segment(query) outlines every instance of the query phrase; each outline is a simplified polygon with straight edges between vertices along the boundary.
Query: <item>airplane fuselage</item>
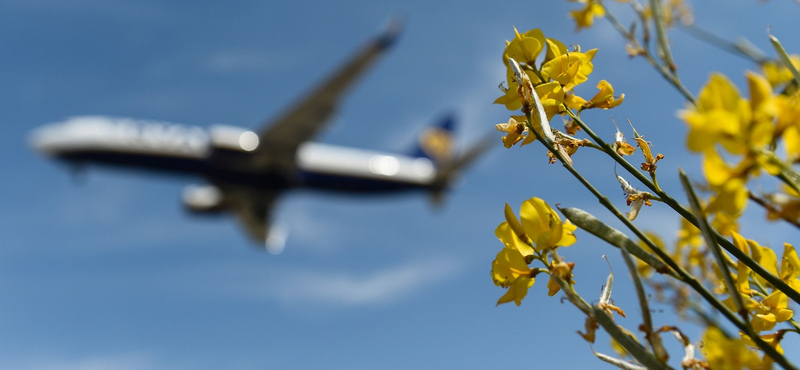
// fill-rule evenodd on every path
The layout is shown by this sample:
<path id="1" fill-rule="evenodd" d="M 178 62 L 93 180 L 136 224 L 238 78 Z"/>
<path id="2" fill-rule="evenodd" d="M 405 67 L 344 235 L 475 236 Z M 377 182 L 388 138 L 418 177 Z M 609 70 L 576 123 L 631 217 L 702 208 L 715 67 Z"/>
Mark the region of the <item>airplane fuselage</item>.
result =
<path id="1" fill-rule="evenodd" d="M 42 127 L 33 134 L 33 145 L 39 151 L 56 158 L 76 163 L 98 163 L 177 174 L 203 176 L 208 184 L 187 186 L 183 194 L 183 205 L 192 213 L 210 214 L 233 213 L 249 233 L 272 253 L 282 252 L 285 233 L 271 227 L 272 207 L 286 189 L 305 188 L 359 194 L 369 194 L 418 189 L 429 190 L 434 200 L 439 199 L 457 169 L 474 158 L 469 152 L 458 158 L 451 158 L 451 135 L 454 122 L 450 115 L 423 133 L 413 155 L 408 156 L 335 146 L 311 142 L 327 124 L 347 92 L 364 72 L 394 43 L 402 25 L 396 21 L 390 21 L 381 34 L 371 40 L 324 80 L 313 85 L 307 94 L 257 132 L 230 126 L 216 125 L 206 129 L 159 122 L 100 116 L 75 117 Z M 436 158 L 439 167 L 435 167 L 430 158 Z"/>
<path id="2" fill-rule="evenodd" d="M 295 155 L 293 169 L 258 166 L 252 163 L 252 151 L 259 147 L 258 137 L 254 132 L 236 127 L 219 125 L 206 129 L 160 122 L 98 116 L 82 116 L 41 127 L 33 136 L 34 145 L 40 152 L 75 163 L 99 163 L 179 174 L 203 176 L 213 183 L 217 180 L 258 189 L 280 190 L 300 187 L 359 194 L 427 188 L 434 181 L 436 170 L 430 159 L 308 142 L 300 145 Z"/>

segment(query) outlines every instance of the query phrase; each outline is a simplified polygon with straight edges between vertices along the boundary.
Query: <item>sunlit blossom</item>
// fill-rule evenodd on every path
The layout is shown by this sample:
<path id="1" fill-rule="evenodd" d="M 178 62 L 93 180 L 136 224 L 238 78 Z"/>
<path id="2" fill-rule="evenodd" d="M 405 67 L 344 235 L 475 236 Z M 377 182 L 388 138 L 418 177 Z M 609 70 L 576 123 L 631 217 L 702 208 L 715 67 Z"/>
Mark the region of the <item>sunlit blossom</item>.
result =
<path id="1" fill-rule="evenodd" d="M 594 18 L 601 17 L 605 16 L 605 11 L 603 7 L 599 4 L 594 1 L 587 1 L 582 9 L 578 10 L 574 10 L 569 12 L 569 16 L 575 20 L 576 25 L 576 29 L 579 30 L 583 28 L 587 28 L 592 26 L 594 22 Z"/>
<path id="2" fill-rule="evenodd" d="M 762 300 L 756 308 L 752 322 L 753 329 L 758 332 L 762 331 L 771 330 L 777 323 L 786 321 L 792 318 L 793 314 L 792 310 L 788 308 L 788 298 L 784 293 L 777 290 Z"/>
<path id="3" fill-rule="evenodd" d="M 515 38 L 511 41 L 507 41 L 507 45 L 503 55 L 503 60 L 505 64 L 508 64 L 508 59 L 512 58 L 530 65 L 534 64 L 536 59 L 544 48 L 545 40 L 542 31 L 538 28 L 527 31 L 521 35 L 514 26 Z"/>
<path id="4" fill-rule="evenodd" d="M 712 326 L 708 328 L 703 337 L 703 342 L 702 351 L 710 368 L 715 369 L 757 369 L 761 362 L 756 353 L 749 349 L 745 342 L 741 339 L 728 338 L 718 329 Z"/>
<path id="5" fill-rule="evenodd" d="M 528 136 L 528 132 L 527 127 L 523 124 L 518 123 L 514 118 L 510 118 L 507 123 L 501 123 L 495 125 L 495 130 L 506 133 L 507 135 L 502 137 L 502 142 L 506 148 L 510 148 L 514 145 Z"/>
<path id="6" fill-rule="evenodd" d="M 548 47 L 548 53 L 553 51 L 554 57 L 543 65 L 541 71 L 544 78 L 549 78 L 560 83 L 563 87 L 565 91 L 570 91 L 576 86 L 586 81 L 593 70 L 593 65 L 591 62 L 598 49 L 593 49 L 583 53 L 579 51 L 574 51 L 570 52 L 566 51 L 562 52 L 558 46 Z M 548 39 L 548 44 L 552 44 L 552 40 Z"/>
<path id="7" fill-rule="evenodd" d="M 513 301 L 519 306 L 526 295 L 528 290 L 534 283 L 534 277 L 537 270 L 531 270 L 526 262 L 524 257 L 517 249 L 509 248 L 503 248 L 497 255 L 496 259 L 492 262 L 492 277 L 495 284 L 509 289 L 498 301 L 497 304 L 507 303 Z"/>
<path id="8" fill-rule="evenodd" d="M 520 215 L 521 225 L 524 230 L 526 235 L 533 241 L 535 251 L 541 251 L 562 246 L 568 246 L 574 244 L 576 240 L 574 233 L 577 227 L 569 221 L 562 222 L 560 216 L 545 202 L 542 199 L 533 197 L 523 202 L 520 211 Z"/>
<path id="9" fill-rule="evenodd" d="M 597 87 L 600 91 L 592 98 L 581 106 L 581 109 L 593 109 L 591 108 L 607 109 L 614 108 L 622 103 L 625 95 L 620 93 L 619 97 L 614 97 L 614 90 L 612 85 L 607 80 L 602 80 L 598 83 Z"/>
<path id="10" fill-rule="evenodd" d="M 659 153 L 654 157 L 651 151 L 650 143 L 645 140 L 642 136 L 638 136 L 633 139 L 637 142 L 637 146 L 641 149 L 643 154 L 645 158 L 645 162 L 641 163 L 641 169 L 653 175 L 655 172 L 657 167 L 656 163 L 661 160 L 665 158 L 663 154 Z"/>

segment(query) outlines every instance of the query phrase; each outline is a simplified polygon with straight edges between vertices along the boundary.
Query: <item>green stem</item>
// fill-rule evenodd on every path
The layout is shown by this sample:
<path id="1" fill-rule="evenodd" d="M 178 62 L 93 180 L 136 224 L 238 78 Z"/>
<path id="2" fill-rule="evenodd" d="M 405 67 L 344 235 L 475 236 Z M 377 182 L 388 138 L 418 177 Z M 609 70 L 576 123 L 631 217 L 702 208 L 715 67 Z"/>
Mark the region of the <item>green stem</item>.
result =
<path id="1" fill-rule="evenodd" d="M 664 18 L 662 14 L 661 0 L 650 0 L 651 9 L 656 30 L 659 55 L 671 72 L 677 77 L 676 72 L 677 69 L 669 46 L 669 42 L 666 35 Z"/>
<path id="2" fill-rule="evenodd" d="M 619 155 L 606 143 L 587 126 L 579 117 L 575 116 L 571 110 L 566 111 L 573 119 L 590 137 L 597 144 L 604 148 L 605 152 L 639 181 L 659 196 L 663 202 L 695 226 L 699 228 L 699 222 L 692 212 L 687 209 L 674 199 L 668 194 L 657 187 L 645 176 L 636 168 Z M 756 274 L 764 279 L 777 289 L 784 293 L 795 302 L 800 303 L 800 294 L 779 278 L 768 271 L 756 261 L 733 245 L 734 244 L 715 231 L 713 231 L 715 237 L 717 241 L 725 250 L 747 266 Z"/>
<path id="3" fill-rule="evenodd" d="M 642 42 L 645 49 L 649 51 L 650 45 L 649 46 L 650 37 L 650 29 L 647 18 L 645 8 L 635 0 L 628 1 L 632 7 L 639 18 L 642 25 Z"/>
<path id="4" fill-rule="evenodd" d="M 677 76 L 670 71 L 666 66 L 660 64 L 651 54 L 647 49 L 641 47 L 634 35 L 630 34 L 620 22 L 615 18 L 611 12 L 603 6 L 605 11 L 605 16 L 627 41 L 635 48 L 642 51 L 640 55 L 644 57 L 651 65 L 658 72 L 670 83 L 689 101 L 694 105 L 696 105 L 696 99 L 691 92 L 688 91 Z"/>
<path id="5" fill-rule="evenodd" d="M 714 256 L 723 276 L 723 280 L 729 293 L 732 298 L 737 311 L 742 317 L 743 323 L 748 323 L 747 313 L 740 293 L 735 284 L 728 265 L 727 260 L 723 255 L 719 245 L 715 242 L 714 237 L 711 231 L 712 229 L 705 217 L 700 203 L 688 178 L 681 168 L 679 170 L 679 176 L 692 209 L 699 222 L 699 227 L 706 243 L 712 251 L 713 256 Z M 748 332 L 752 331 L 751 326 Z"/>
<path id="6" fill-rule="evenodd" d="M 742 322 L 740 318 L 721 302 L 703 285 L 674 261 L 668 254 L 657 246 L 610 202 L 607 198 L 594 187 L 564 159 L 560 152 L 555 149 L 547 140 L 532 127 L 532 121 L 530 113 L 526 113 L 529 129 L 546 148 L 551 151 L 567 170 L 580 182 L 614 215 L 622 222 L 644 242 L 669 266 L 678 273 L 682 280 L 696 291 L 707 301 L 719 311 L 732 323 L 744 332 L 748 332 L 749 326 Z M 751 338 L 758 347 L 766 354 L 786 369 L 797 369 L 772 347 L 756 335 Z M 598 137 L 594 140 L 603 147 L 612 152 L 614 156 L 620 157 Z M 680 207 L 691 219 L 687 219 L 694 222 L 696 226 L 698 221 L 686 208 Z M 580 119 L 571 114 L 587 133 L 590 131 Z M 622 160 L 625 164 L 630 167 L 635 173 L 644 178 L 642 174 L 637 171 L 626 161 Z M 730 242 L 731 249 L 749 258 Z M 664 192 L 661 198 L 669 199 L 677 205 L 675 201 Z M 718 240 L 727 240 L 716 234 Z M 541 120 L 547 118 L 540 115 Z M 764 270 L 770 276 L 774 276 Z M 797 292 L 789 288 L 793 293 Z"/>
<path id="7" fill-rule="evenodd" d="M 654 172 L 651 173 L 651 178 L 654 185 L 656 189 L 657 189 L 660 193 L 661 189 L 658 184 L 657 179 L 656 173 Z"/>
<path id="8" fill-rule="evenodd" d="M 770 40 L 780 59 L 783 63 L 791 72 L 794 78 L 795 83 L 800 84 L 800 71 L 795 67 L 790 58 L 788 54 L 781 44 L 777 38 L 772 35 L 768 33 Z"/>
<path id="9" fill-rule="evenodd" d="M 636 265 L 627 249 L 623 248 L 620 248 L 622 255 L 633 281 L 639 303 L 642 316 L 644 332 L 649 343 L 652 351 L 656 356 L 658 358 L 665 358 L 666 352 L 660 340 L 654 338 L 652 318 L 651 317 L 646 293 L 644 289 L 643 284 Z"/>
<path id="10" fill-rule="evenodd" d="M 756 195 L 752 192 L 748 190 L 748 195 L 749 199 L 758 204 L 768 211 L 772 212 L 783 220 L 796 228 L 800 229 L 800 223 L 797 219 L 792 219 L 783 214 L 764 199 Z"/>
<path id="11" fill-rule="evenodd" d="M 800 193 L 800 177 L 797 172 L 796 172 L 790 167 L 783 165 L 781 167 L 781 172 L 777 176 L 778 178 L 790 187 L 796 192 Z"/>
<path id="12" fill-rule="evenodd" d="M 737 56 L 748 59 L 760 65 L 771 60 L 761 50 L 745 39 L 735 42 L 731 42 L 721 37 L 694 25 L 681 28 L 691 35 L 713 46 Z"/>
<path id="13" fill-rule="evenodd" d="M 586 302 L 574 289 L 569 283 L 557 276 L 551 275 L 552 279 L 559 285 L 569 301 L 586 315 L 595 319 L 598 324 L 619 344 L 634 358 L 649 369 L 673 369 L 666 364 L 660 361 L 644 347 L 639 343 L 620 329 L 609 314 L 603 310 Z"/>

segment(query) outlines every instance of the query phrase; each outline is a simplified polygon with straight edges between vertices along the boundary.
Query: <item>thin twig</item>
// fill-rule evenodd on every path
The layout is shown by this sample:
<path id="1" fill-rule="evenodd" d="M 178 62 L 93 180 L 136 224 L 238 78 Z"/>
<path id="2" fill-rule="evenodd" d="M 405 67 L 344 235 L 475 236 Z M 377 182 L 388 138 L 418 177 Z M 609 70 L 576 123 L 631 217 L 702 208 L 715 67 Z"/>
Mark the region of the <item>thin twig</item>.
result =
<path id="1" fill-rule="evenodd" d="M 764 199 L 758 196 L 751 191 L 748 191 L 748 196 L 751 200 L 765 208 L 767 211 L 772 213 L 793 226 L 800 229 L 800 223 L 798 220 L 789 218 L 774 207 L 770 204 Z"/>
<path id="2" fill-rule="evenodd" d="M 740 39 L 740 41 L 734 42 L 729 41 L 721 37 L 695 25 L 678 28 L 684 30 L 689 34 L 713 46 L 737 56 L 748 59 L 760 65 L 772 60 L 762 51 L 745 39 Z"/>
<path id="3" fill-rule="evenodd" d="M 605 11 L 605 16 L 618 31 L 633 47 L 633 48 L 641 51 L 640 55 L 644 57 L 651 65 L 658 72 L 670 83 L 690 102 L 694 105 L 696 105 L 696 99 L 693 95 L 683 84 L 677 76 L 672 73 L 666 66 L 662 65 L 652 56 L 650 52 L 639 44 L 634 35 L 630 34 L 626 28 L 622 25 L 604 5 L 600 2 Z"/>
<path id="4" fill-rule="evenodd" d="M 688 199 L 690 205 L 699 222 L 699 227 L 707 245 L 711 250 L 723 277 L 724 283 L 733 301 L 737 311 L 742 317 L 743 323 L 748 323 L 747 312 L 740 293 L 737 288 L 730 271 L 727 261 L 714 237 L 712 233 L 712 229 L 704 215 L 702 207 L 690 182 L 687 176 L 683 170 L 679 168 L 679 174 L 680 180 Z"/>
<path id="5" fill-rule="evenodd" d="M 676 271 L 683 281 L 697 292 L 716 309 L 722 313 L 730 322 L 744 332 L 748 332 L 749 325 L 743 322 L 740 318 L 721 302 L 704 286 L 693 276 L 676 263 L 671 257 L 658 247 L 626 217 L 603 195 L 570 165 L 564 161 L 560 153 L 537 132 L 532 127 L 528 127 L 546 148 L 555 154 L 564 167 L 590 191 L 595 195 L 604 206 L 639 238 L 644 242 L 669 266 Z M 768 277 L 773 278 L 783 284 L 788 290 L 796 295 L 799 294 L 784 282 L 770 273 L 724 238 L 714 231 L 714 235 L 720 244 L 724 241 L 731 245 L 726 250 L 732 254 L 743 256 L 740 260 L 744 262 L 745 258 L 752 262 L 757 268 L 765 274 L 764 278 L 769 281 Z M 766 354 L 786 369 L 797 369 L 794 365 L 758 336 L 752 336 L 751 340 Z M 685 218 L 697 226 L 698 222 L 695 216 L 679 204 L 666 193 L 660 192 L 659 196 L 675 205 L 673 208 Z M 587 134 L 591 131 L 570 109 L 566 110 Z M 595 141 L 603 147 L 612 152 L 614 156 L 619 157 L 601 138 L 596 137 Z M 623 164 L 631 168 L 629 172 L 635 173 L 643 178 L 645 183 L 650 181 L 637 171 L 626 161 L 622 159 Z"/>
<path id="6" fill-rule="evenodd" d="M 662 14 L 661 0 L 650 0 L 651 9 L 653 18 L 653 22 L 655 25 L 657 37 L 659 56 L 667 67 L 672 73 L 677 80 L 677 67 L 674 61 L 666 34 L 665 25 L 665 20 Z"/>
<path id="7" fill-rule="evenodd" d="M 573 112 L 568 108 L 567 113 L 581 128 L 584 132 L 592 138 L 595 143 L 603 148 L 605 152 L 633 176 L 648 188 L 658 195 L 663 202 L 692 224 L 697 227 L 699 223 L 697 219 L 692 212 L 687 209 L 668 194 L 655 186 L 650 179 L 643 174 L 636 168 L 619 155 L 603 140 L 595 133 Z M 717 242 L 729 253 L 741 261 L 755 273 L 763 278 L 777 289 L 784 293 L 795 302 L 800 303 L 800 292 L 796 291 L 785 282 L 764 268 L 756 261 L 733 245 L 734 244 L 715 231 L 714 232 Z"/>

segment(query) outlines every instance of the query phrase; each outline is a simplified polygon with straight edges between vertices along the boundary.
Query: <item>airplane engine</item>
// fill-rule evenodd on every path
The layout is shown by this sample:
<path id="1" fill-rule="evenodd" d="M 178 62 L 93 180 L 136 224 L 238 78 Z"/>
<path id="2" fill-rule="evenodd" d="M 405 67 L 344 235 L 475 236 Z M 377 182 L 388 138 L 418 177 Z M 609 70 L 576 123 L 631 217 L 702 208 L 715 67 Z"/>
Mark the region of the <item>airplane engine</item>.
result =
<path id="1" fill-rule="evenodd" d="M 250 152 L 256 149 L 259 144 L 259 137 L 255 132 L 227 125 L 213 125 L 210 130 L 210 137 L 211 145 L 216 149 L 220 149 L 238 152 Z"/>
<path id="2" fill-rule="evenodd" d="M 225 209 L 224 198 L 222 191 L 214 185 L 190 185 L 184 190 L 182 198 L 185 207 L 189 212 L 202 214 L 219 213 Z"/>

